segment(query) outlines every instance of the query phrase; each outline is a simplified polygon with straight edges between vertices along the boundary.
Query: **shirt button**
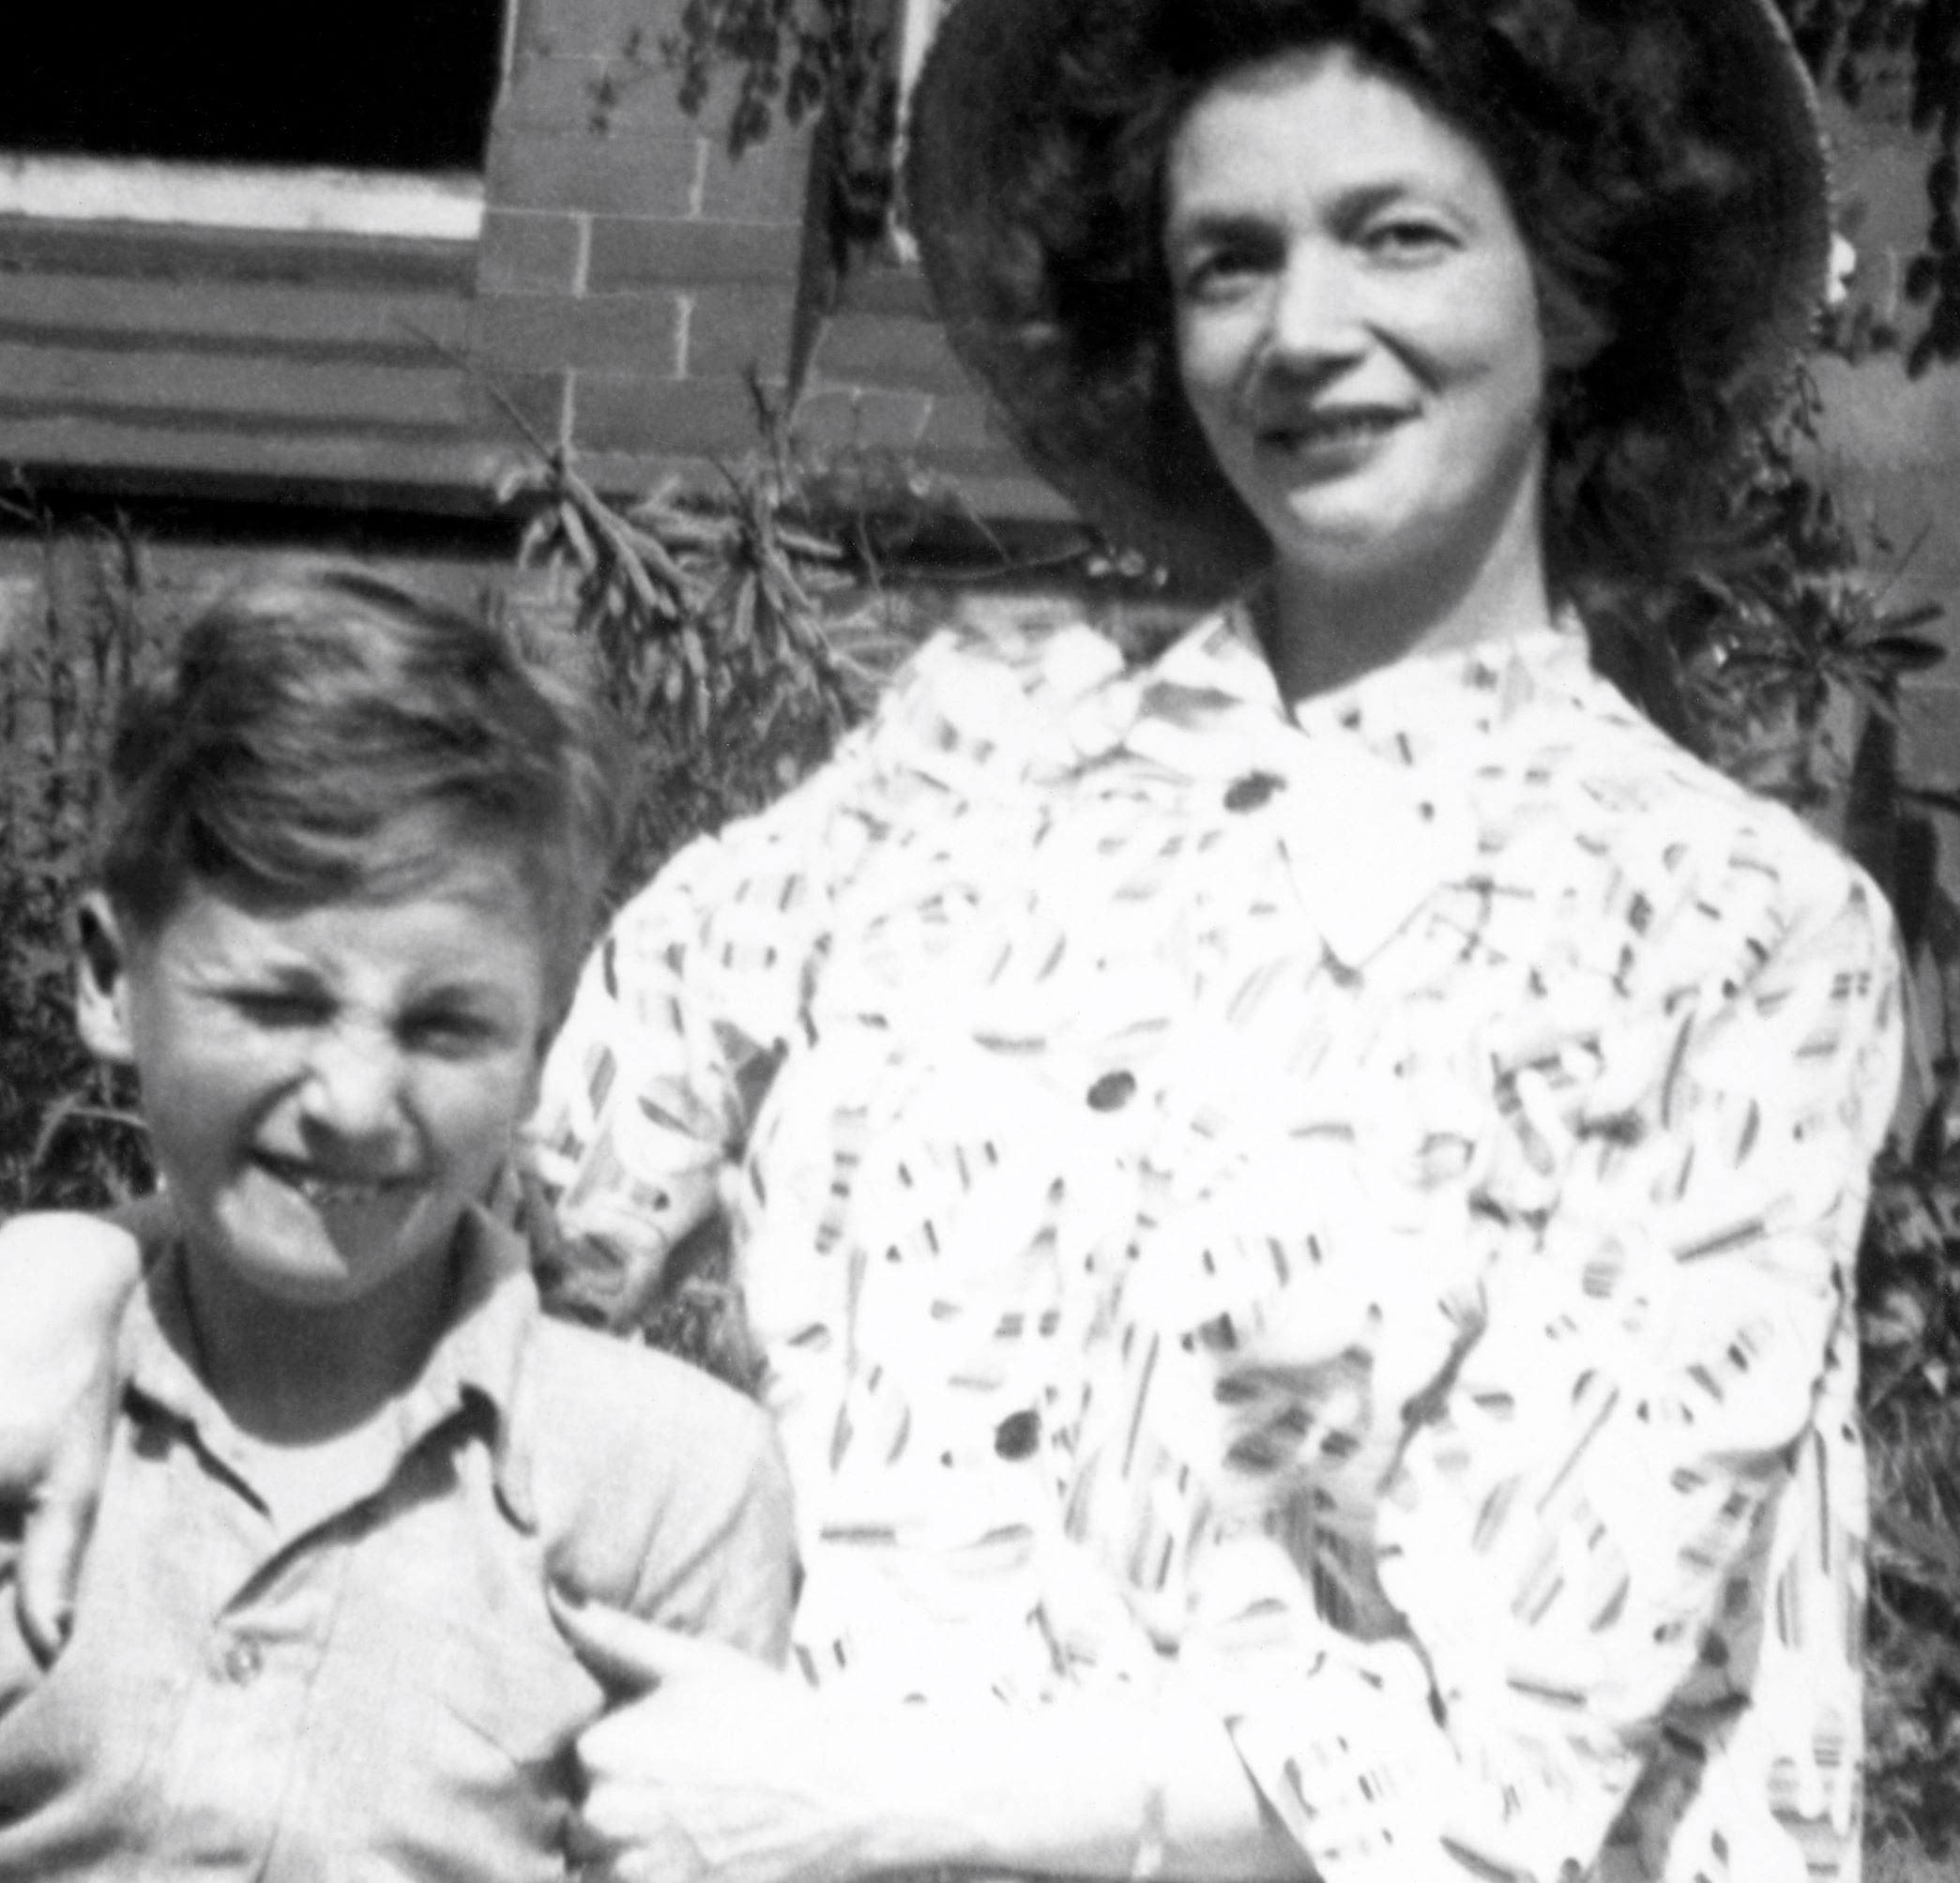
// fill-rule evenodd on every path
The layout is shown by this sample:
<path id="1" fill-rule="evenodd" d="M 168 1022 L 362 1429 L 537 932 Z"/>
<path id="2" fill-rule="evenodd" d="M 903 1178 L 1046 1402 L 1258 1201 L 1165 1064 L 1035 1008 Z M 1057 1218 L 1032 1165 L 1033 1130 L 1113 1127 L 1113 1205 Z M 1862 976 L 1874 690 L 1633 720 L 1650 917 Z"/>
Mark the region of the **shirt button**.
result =
<path id="1" fill-rule="evenodd" d="M 223 1654 L 221 1665 L 224 1678 L 236 1685 L 243 1686 L 251 1684 L 261 1672 L 263 1665 L 263 1652 L 257 1641 L 248 1636 L 236 1639 L 230 1644 Z"/>

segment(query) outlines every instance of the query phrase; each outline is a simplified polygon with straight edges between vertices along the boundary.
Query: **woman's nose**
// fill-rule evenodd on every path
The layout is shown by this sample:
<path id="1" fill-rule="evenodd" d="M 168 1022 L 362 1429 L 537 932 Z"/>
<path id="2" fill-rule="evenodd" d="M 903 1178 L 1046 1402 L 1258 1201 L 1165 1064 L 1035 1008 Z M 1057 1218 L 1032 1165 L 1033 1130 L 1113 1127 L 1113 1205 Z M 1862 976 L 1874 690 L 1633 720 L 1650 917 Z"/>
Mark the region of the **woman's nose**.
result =
<path id="1" fill-rule="evenodd" d="M 1357 351 L 1361 342 L 1361 326 L 1352 270 L 1329 244 L 1299 244 L 1289 251 L 1274 280 L 1268 326 L 1268 351 L 1284 359 L 1308 362 L 1344 357 Z"/>

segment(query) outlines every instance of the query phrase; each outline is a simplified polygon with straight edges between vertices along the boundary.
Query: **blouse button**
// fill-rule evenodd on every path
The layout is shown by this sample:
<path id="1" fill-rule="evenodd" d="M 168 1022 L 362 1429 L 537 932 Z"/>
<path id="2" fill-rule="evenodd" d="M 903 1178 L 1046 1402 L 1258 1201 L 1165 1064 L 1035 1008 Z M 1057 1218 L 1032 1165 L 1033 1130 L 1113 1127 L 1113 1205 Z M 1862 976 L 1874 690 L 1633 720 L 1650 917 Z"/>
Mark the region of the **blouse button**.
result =
<path id="1" fill-rule="evenodd" d="M 1117 1069 L 1100 1076 L 1089 1088 L 1086 1101 L 1091 1109 L 1101 1114 L 1121 1109 L 1134 1094 L 1137 1085 L 1136 1077 L 1126 1070 Z"/>
<path id="2" fill-rule="evenodd" d="M 257 1677 L 263 1668 L 263 1652 L 257 1641 L 248 1636 L 234 1640 L 224 1652 L 221 1664 L 224 1678 L 235 1685 L 249 1686 Z"/>
<path id="3" fill-rule="evenodd" d="M 1034 1453 L 1040 1437 L 1041 1417 L 1037 1410 L 1027 1409 L 1016 1413 L 1000 1421 L 995 1432 L 995 1450 L 1001 1458 L 1011 1461 L 1025 1459 Z"/>
<path id="4" fill-rule="evenodd" d="M 1284 780 L 1272 773 L 1255 769 L 1236 780 L 1228 786 L 1223 798 L 1224 808 L 1235 812 L 1249 812 L 1264 804 L 1284 787 Z"/>

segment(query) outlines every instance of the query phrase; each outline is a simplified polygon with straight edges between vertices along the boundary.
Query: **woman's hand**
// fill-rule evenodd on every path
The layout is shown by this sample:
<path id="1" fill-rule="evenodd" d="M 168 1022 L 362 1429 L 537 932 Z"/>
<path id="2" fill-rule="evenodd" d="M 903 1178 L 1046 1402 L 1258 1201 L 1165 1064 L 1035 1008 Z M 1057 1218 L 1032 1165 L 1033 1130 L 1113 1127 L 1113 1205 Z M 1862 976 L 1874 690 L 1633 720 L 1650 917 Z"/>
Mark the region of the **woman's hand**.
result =
<path id="1" fill-rule="evenodd" d="M 722 1883 L 829 1883 L 885 1865 L 878 1856 L 901 1831 L 893 1761 L 904 1762 L 876 1716 L 858 1717 L 793 1678 L 717 1641 L 676 1633 L 615 1609 L 558 1600 L 553 1609 L 572 1648 L 623 1703 L 583 1735 L 578 1749 L 587 1786 L 575 1848 L 587 1876 L 631 1880 L 654 1876 L 678 1883 L 712 1876 Z"/>
<path id="2" fill-rule="evenodd" d="M 1163 1871 L 1197 1883 L 1296 1883 L 1312 1874 L 1300 1851 L 1264 1807 L 1216 1716 L 1171 1682 L 1153 1697 L 1076 1694 L 1040 1708 L 858 1703 L 805 1685 L 716 1641 L 673 1633 L 615 1609 L 556 1602 L 554 1610 L 570 1643 L 618 1702 L 579 1742 L 588 1789 L 574 1845 L 587 1877 L 614 1882 L 843 1883 L 849 1878 L 938 1869 L 1128 1879 L 1146 1847 L 1161 1842 Z"/>
<path id="3" fill-rule="evenodd" d="M 139 1244 L 126 1230 L 90 1216 L 48 1213 L 21 1217 L 0 1227 L 0 1513 L 25 1526 L 14 1590 L 23 1634 L 44 1663 L 53 1660 L 67 1636 L 83 1557 L 104 1473 L 113 1418 L 114 1327 L 140 1271 Z"/>

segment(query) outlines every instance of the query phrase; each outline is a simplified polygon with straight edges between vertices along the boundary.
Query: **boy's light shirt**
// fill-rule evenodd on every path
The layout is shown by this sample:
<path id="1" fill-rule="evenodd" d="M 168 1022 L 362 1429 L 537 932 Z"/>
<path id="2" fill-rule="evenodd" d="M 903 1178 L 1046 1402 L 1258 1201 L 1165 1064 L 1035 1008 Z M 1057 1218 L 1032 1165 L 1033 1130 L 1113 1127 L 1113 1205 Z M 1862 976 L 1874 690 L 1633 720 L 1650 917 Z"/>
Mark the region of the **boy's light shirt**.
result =
<path id="1" fill-rule="evenodd" d="M 546 1611 L 546 1581 L 774 1657 L 786 1632 L 791 1541 L 782 1474 L 765 1418 L 728 1390 L 661 1357 L 543 1319 L 514 1237 L 474 1216 L 466 1228 L 454 1319 L 400 1405 L 399 1458 L 372 1493 L 300 1536 L 280 1535 L 239 1465 L 228 1421 L 195 1372 L 176 1260 L 166 1255 L 128 1310 L 122 1340 L 129 1389 L 69 1645 L 47 1674 L 37 1669 L 12 1622 L 0 1634 L 0 1878 L 248 1876 L 276 1883 L 382 1877 L 560 1878 L 572 1736 L 600 1711 L 601 1689 L 573 1658 Z"/>

